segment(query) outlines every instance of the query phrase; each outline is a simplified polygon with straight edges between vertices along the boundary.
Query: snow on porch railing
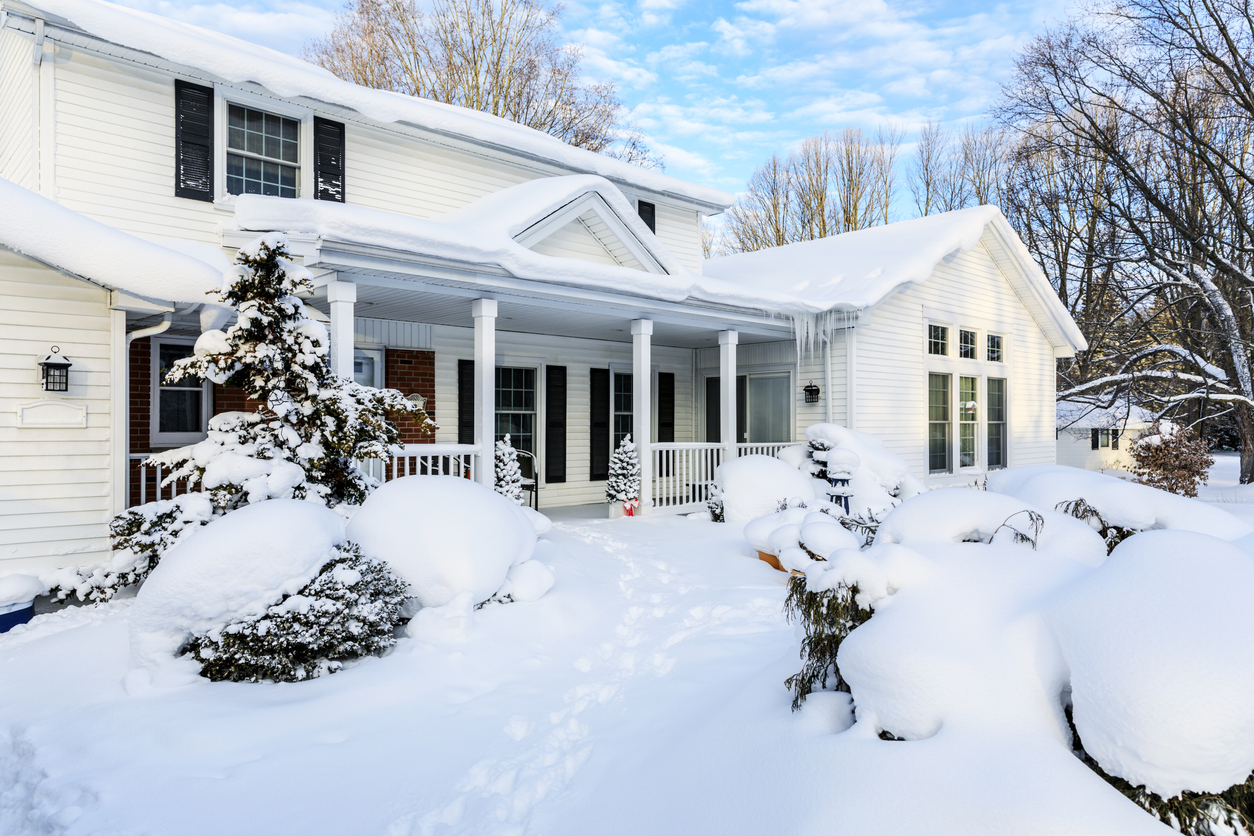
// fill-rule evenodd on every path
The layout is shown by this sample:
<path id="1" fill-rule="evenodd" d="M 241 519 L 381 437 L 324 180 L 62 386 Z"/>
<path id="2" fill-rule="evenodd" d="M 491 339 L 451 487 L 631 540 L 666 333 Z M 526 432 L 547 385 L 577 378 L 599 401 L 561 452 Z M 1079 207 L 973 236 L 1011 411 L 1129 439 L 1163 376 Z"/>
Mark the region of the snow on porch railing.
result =
<path id="1" fill-rule="evenodd" d="M 480 449 L 477 445 L 447 444 L 416 444 L 404 446 L 401 453 L 386 460 L 374 459 L 359 462 L 359 466 L 369 475 L 381 481 L 386 481 L 407 475 L 452 475 L 474 480 Z"/>
<path id="2" fill-rule="evenodd" d="M 170 470 L 159 465 L 148 465 L 144 463 L 151 453 L 128 454 L 129 469 L 127 484 L 127 508 L 153 501 L 172 498 L 177 495 L 189 493 L 188 482 L 184 478 L 163 486 L 163 482 L 169 475 Z"/>
<path id="3" fill-rule="evenodd" d="M 770 443 L 741 443 L 736 445 L 738 457 L 748 455 L 759 455 L 774 456 L 781 450 L 788 447 L 797 445 L 797 442 L 772 442 Z"/>
<path id="4" fill-rule="evenodd" d="M 660 511 L 681 512 L 703 508 L 713 482 L 714 471 L 724 458 L 726 450 L 723 444 L 693 442 L 689 443 L 656 443 L 652 445 L 652 494 L 653 508 Z"/>

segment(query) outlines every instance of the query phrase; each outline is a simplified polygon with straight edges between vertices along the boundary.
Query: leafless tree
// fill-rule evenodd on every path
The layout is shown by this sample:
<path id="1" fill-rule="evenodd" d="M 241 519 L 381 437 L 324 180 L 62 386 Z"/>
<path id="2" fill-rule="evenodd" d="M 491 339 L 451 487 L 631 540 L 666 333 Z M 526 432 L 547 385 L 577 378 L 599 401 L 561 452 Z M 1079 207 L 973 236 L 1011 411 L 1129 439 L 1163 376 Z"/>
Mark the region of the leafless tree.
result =
<path id="1" fill-rule="evenodd" d="M 1085 210 L 1100 214 L 1095 246 L 1080 240 L 1076 251 L 1098 266 L 1108 257 L 1120 304 L 1103 315 L 1127 330 L 1125 340 L 1104 344 L 1111 373 L 1078 383 L 1064 393 L 1070 397 L 1131 395 L 1200 418 L 1220 410 L 1231 411 L 1241 442 L 1241 482 L 1254 481 L 1254 396 L 1249 349 L 1254 335 L 1254 203 L 1254 62 L 1254 21 L 1244 0 L 1122 0 L 1038 37 L 1021 55 L 1013 81 L 1006 88 L 1000 116 L 1040 153 L 1081 166 L 1098 186 Z"/>
<path id="2" fill-rule="evenodd" d="M 554 135 L 572 145 L 649 167 L 660 167 L 660 162 L 650 153 L 640 132 L 627 120 L 614 83 L 584 83 L 580 76 L 582 47 L 558 42 L 561 7 L 547 5 L 541 0 L 434 0 L 429 4 L 414 0 L 350 0 L 326 38 L 311 42 L 303 57 L 354 83 L 483 111 Z"/>
<path id="3" fill-rule="evenodd" d="M 732 252 L 748 252 L 786 244 L 794 240 L 792 176 L 787 161 L 775 154 L 764 165 L 755 170 L 748 182 L 746 193 L 727 211 L 724 224 L 727 249 Z"/>

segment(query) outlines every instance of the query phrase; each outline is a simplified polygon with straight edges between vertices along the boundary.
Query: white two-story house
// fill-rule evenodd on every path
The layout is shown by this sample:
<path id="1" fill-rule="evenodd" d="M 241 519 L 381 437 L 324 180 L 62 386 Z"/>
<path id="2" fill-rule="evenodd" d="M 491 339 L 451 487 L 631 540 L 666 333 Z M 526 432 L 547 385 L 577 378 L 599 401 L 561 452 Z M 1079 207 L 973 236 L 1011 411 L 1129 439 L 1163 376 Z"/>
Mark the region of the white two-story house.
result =
<path id="1" fill-rule="evenodd" d="M 506 432 L 525 453 L 543 508 L 601 502 L 611 450 L 629 433 L 641 453 L 645 513 L 696 508 L 718 461 L 748 452 L 775 453 L 816 421 L 834 421 L 877 434 L 935 484 L 972 481 L 992 467 L 1053 461 L 1053 362 L 1084 342 L 1001 214 L 988 207 L 702 264 L 701 221 L 732 203 L 726 193 L 567 146 L 552 137 L 484 114 L 353 85 L 293 58 L 212 32 L 95 0 L 0 0 L 0 179 L 0 328 L 0 570 L 100 559 L 107 550 L 107 521 L 115 511 L 159 496 L 158 473 L 141 465 L 148 453 L 201 439 L 212 414 L 246 407 L 239 392 L 222 386 L 164 384 L 163 373 L 219 315 L 205 296 L 237 247 L 266 231 L 283 231 L 318 285 L 310 302 L 328 322 L 336 371 L 421 398 L 440 429 L 430 438 L 406 429 L 406 455 L 382 466 L 384 474 L 450 469 L 490 481 L 492 457 L 481 451 Z M 65 390 L 46 389 L 40 364 L 56 348 L 70 363 Z"/>

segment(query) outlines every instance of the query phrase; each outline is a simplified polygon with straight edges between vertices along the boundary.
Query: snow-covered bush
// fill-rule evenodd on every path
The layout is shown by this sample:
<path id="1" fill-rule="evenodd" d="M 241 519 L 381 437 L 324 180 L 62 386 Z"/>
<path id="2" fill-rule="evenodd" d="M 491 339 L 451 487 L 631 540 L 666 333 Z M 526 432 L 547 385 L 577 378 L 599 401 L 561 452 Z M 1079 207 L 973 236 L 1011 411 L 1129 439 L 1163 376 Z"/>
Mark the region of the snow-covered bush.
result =
<path id="1" fill-rule="evenodd" d="M 1131 446 L 1129 451 L 1134 461 L 1133 473 L 1140 483 L 1187 497 L 1197 497 L 1198 486 L 1207 484 L 1209 468 L 1214 464 L 1206 442 L 1194 437 L 1192 430 L 1167 420 L 1160 420 L 1148 428 Z"/>
<path id="2" fill-rule="evenodd" d="M 714 499 L 721 504 L 723 520 L 727 522 L 744 522 L 774 512 L 782 502 L 794 504 L 815 502 L 815 482 L 812 478 L 777 458 L 759 455 L 750 455 L 736 458 L 719 465 L 714 473 Z"/>
<path id="3" fill-rule="evenodd" d="M 441 607 L 463 592 L 478 605 L 500 591 L 512 567 L 530 559 L 536 544 L 536 527 L 525 510 L 494 491 L 471 480 L 450 476 L 408 476 L 386 483 L 373 492 L 347 525 L 347 536 L 369 558 L 386 561 L 398 575 L 410 584 L 410 593 L 423 607 Z"/>
<path id="4" fill-rule="evenodd" d="M 345 662 L 371 655 L 380 655 L 395 644 L 395 629 L 403 622 L 401 611 L 407 597 L 406 584 L 394 575 L 386 564 L 362 558 L 355 544 L 346 543 L 336 548 L 336 555 L 327 562 L 316 577 L 297 592 L 284 597 L 262 614 L 237 621 L 192 638 L 187 649 L 201 665 L 201 675 L 215 681 L 301 681 L 339 670 Z"/>
<path id="5" fill-rule="evenodd" d="M 611 456 L 605 492 L 607 503 L 622 503 L 625 512 L 630 513 L 639 503 L 641 470 L 637 451 L 628 433 Z"/>
<path id="6" fill-rule="evenodd" d="M 806 575 L 794 575 L 790 581 L 784 612 L 790 622 L 800 622 L 804 632 L 800 650 L 802 669 L 786 680 L 785 684 L 793 693 L 792 709 L 796 711 L 814 690 L 827 690 L 829 679 L 833 682 L 831 690 L 850 692 L 850 687 L 841 674 L 837 662 L 840 646 L 853 629 L 869 620 L 873 613 L 857 604 L 858 587 L 839 584 L 832 587 L 813 591 L 808 588 Z"/>
<path id="7" fill-rule="evenodd" d="M 941 488 L 916 496 L 904 502 L 888 514 L 878 528 L 874 543 L 893 543 L 912 545 L 941 542 L 1020 543 L 1038 550 L 1060 553 L 1093 565 L 1101 563 L 1107 555 L 1106 543 L 1090 526 L 1068 514 L 1039 507 L 1009 495 L 964 488 Z"/>
<path id="8" fill-rule="evenodd" d="M 903 500 L 927 490 L 912 472 L 904 459 L 888 450 L 876 436 L 846 428 L 837 424 L 819 423 L 809 426 L 805 432 L 809 447 L 790 447 L 780 451 L 776 456 L 818 479 L 826 481 L 830 476 L 849 479 L 849 512 L 873 524 Z M 833 465 L 829 475 L 829 462 Z"/>
<path id="9" fill-rule="evenodd" d="M 828 502 L 817 500 L 807 504 L 791 507 L 754 519 L 745 525 L 744 537 L 757 551 L 777 557 L 785 571 L 804 571 L 812 560 L 824 560 L 834 551 L 844 548 L 860 548 L 863 544 L 863 538 L 846 528 L 843 508 Z"/>
<path id="10" fill-rule="evenodd" d="M 308 589 L 327 564 L 357 553 L 345 543 L 343 517 L 318 502 L 278 499 L 251 505 L 219 518 L 176 543 L 158 564 L 138 592 L 129 617 L 131 649 L 135 663 L 144 667 L 156 667 L 182 653 L 203 636 L 216 636 L 227 626 L 258 622 L 275 606 Z M 380 594 L 386 611 L 388 591 L 384 584 L 359 589 L 366 595 Z M 353 602 L 363 613 L 375 604 L 368 598 Z M 337 617 L 346 625 L 351 620 L 343 609 Z M 350 578 L 341 571 L 338 580 L 351 587 Z M 308 644 L 316 644 L 315 637 L 309 636 Z"/>
<path id="11" fill-rule="evenodd" d="M 1008 495 L 1041 508 L 1081 510 L 1070 504 L 1080 500 L 1100 514 L 1101 522 L 1093 518 L 1091 525 L 1137 532 L 1159 528 L 1201 532 L 1230 541 L 1254 534 L 1254 527 L 1223 510 L 1208 504 L 1100 473 L 1055 464 L 1004 469 L 990 474 L 987 483 L 988 492 Z"/>
<path id="12" fill-rule="evenodd" d="M 400 432 L 390 416 L 404 414 L 415 416 L 420 432 L 435 429 L 423 410 L 395 390 L 369 388 L 335 376 L 329 364 L 327 330 L 309 315 L 296 293 L 312 289 L 308 271 L 290 261 L 283 235 L 265 235 L 239 251 L 234 269 L 225 274 L 219 298 L 237 312 L 237 322 L 226 331 L 208 330 L 198 338 L 193 356 L 178 361 L 166 377 L 168 382 L 201 378 L 242 388 L 249 398 L 264 405 L 254 413 L 225 412 L 210 419 L 205 441 L 153 455 L 149 460 L 168 472 L 167 483 L 185 479 L 192 494 L 174 500 L 175 506 L 159 502 L 122 512 L 111 524 L 115 557 L 110 564 L 83 569 L 77 582 L 63 585 L 88 588 L 93 600 L 107 600 L 120 587 L 142 580 L 162 554 L 192 526 L 252 503 L 275 498 L 313 499 L 329 506 L 361 503 L 374 484 L 353 462 L 386 456 L 400 443 Z"/>
<path id="13" fill-rule="evenodd" d="M 523 478 L 516 451 L 512 446 L 509 433 L 503 439 L 496 442 L 495 447 L 494 476 L 494 490 L 516 504 L 521 505 L 523 501 Z"/>
<path id="14" fill-rule="evenodd" d="M 1191 532 L 1151 530 L 1123 541 L 1103 564 L 1061 598 L 1049 613 L 1070 673 L 1071 714 L 1085 753 L 1108 775 L 1124 780 L 1123 791 L 1152 812 L 1197 813 L 1211 805 L 1219 815 L 1244 815 L 1247 830 L 1254 818 L 1254 657 L 1250 650 L 1254 613 L 1247 602 L 1254 589 L 1254 562 L 1248 553 L 1215 538 Z M 1204 823 L 1187 832 L 1209 833 Z"/>

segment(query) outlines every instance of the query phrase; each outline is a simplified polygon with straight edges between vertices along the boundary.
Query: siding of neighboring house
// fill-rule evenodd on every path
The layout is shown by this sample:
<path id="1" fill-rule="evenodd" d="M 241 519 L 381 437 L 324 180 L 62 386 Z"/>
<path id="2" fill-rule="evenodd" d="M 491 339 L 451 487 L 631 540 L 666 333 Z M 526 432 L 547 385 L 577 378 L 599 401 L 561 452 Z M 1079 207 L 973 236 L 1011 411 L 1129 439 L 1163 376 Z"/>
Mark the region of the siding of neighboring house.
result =
<path id="1" fill-rule="evenodd" d="M 32 61 L 33 42 L 10 30 L 0 30 L 0 114 L 5 115 L 0 121 L 0 176 L 26 188 L 35 188 L 35 134 L 34 127 L 35 109 L 35 72 Z"/>
<path id="2" fill-rule="evenodd" d="M 173 77 L 165 73 L 99 57 L 81 49 L 60 50 L 54 67 L 56 98 L 56 198 L 65 205 L 128 232 L 146 236 L 180 237 L 217 243 L 220 224 L 231 221 L 230 207 L 175 197 L 175 110 Z M 427 219 L 462 207 L 483 196 L 548 173 L 540 168 L 496 159 L 406 133 L 402 130 L 349 121 L 346 125 L 346 196 L 349 203 Z M 700 270 L 700 234 L 697 211 L 658 203 L 658 235 L 684 265 Z M 0 57 L 4 62 L 4 95 L 15 96 L 18 92 L 8 90 L 22 78 L 33 78 L 29 68 L 29 42 L 7 31 Z M 552 253 L 604 262 L 611 259 L 586 229 L 581 229 L 581 240 Z M 33 147 L 28 137 L 5 137 L 0 141 Z M 309 165 L 308 148 L 302 147 L 302 167 Z M 224 100 L 231 101 L 231 90 L 225 89 Z M 17 66 L 25 55 L 26 69 Z M 220 148 L 214 165 L 221 165 Z"/>
<path id="3" fill-rule="evenodd" d="M 856 336 L 856 429 L 878 435 L 889 449 L 904 457 L 916 474 L 927 476 L 927 373 L 932 359 L 926 353 L 926 325 L 930 320 L 950 324 L 951 355 L 947 364 L 933 366 L 933 370 L 957 376 L 967 372 L 1003 376 L 1009 380 L 1008 406 L 1009 462 L 1011 466 L 1054 463 L 1055 455 L 1053 390 L 1055 362 L 1050 344 L 983 244 L 969 252 L 937 266 L 932 277 L 891 297 L 866 314 Z M 957 360 L 956 353 L 957 328 L 975 328 L 982 336 L 990 331 L 1005 336 L 1005 362 L 1001 364 Z M 978 467 L 928 479 L 933 484 L 961 484 L 983 477 L 985 455 L 984 406 L 982 402 Z M 976 345 L 982 359 L 985 345 Z"/>
<path id="4" fill-rule="evenodd" d="M 1135 466 L 1129 451 L 1132 442 L 1142 433 L 1143 426 L 1126 430 L 1118 439 L 1118 449 L 1104 448 L 1092 449 L 1091 431 L 1087 428 L 1058 430 L 1056 444 L 1056 463 L 1094 471 L 1113 469 L 1130 471 Z"/>
<path id="5" fill-rule="evenodd" d="M 540 507 L 604 502 L 604 482 L 589 480 L 589 438 L 590 428 L 589 395 L 590 368 L 609 368 L 621 372 L 632 372 L 632 349 L 630 344 L 496 331 L 498 365 L 536 367 L 542 371 L 537 377 L 537 448 L 543 451 L 544 395 L 543 366 L 566 366 L 567 372 L 567 466 L 565 483 L 542 485 L 540 493 Z M 435 326 L 436 400 L 434 418 L 440 427 L 436 434 L 437 443 L 455 443 L 458 437 L 457 390 L 457 360 L 473 358 L 473 328 Z M 654 345 L 652 351 L 654 370 L 675 374 L 675 442 L 693 441 L 692 383 L 692 352 L 687 349 L 668 348 Z"/>
<path id="6" fill-rule="evenodd" d="M 0 451 L 0 566 L 0 572 L 88 562 L 108 557 L 108 523 L 112 509 L 110 366 L 112 329 L 108 292 L 0 249 Z M 19 406 L 46 399 L 86 406 L 87 426 L 21 426 Z M 72 363 L 68 393 L 42 392 L 38 362 L 55 344 Z"/>

